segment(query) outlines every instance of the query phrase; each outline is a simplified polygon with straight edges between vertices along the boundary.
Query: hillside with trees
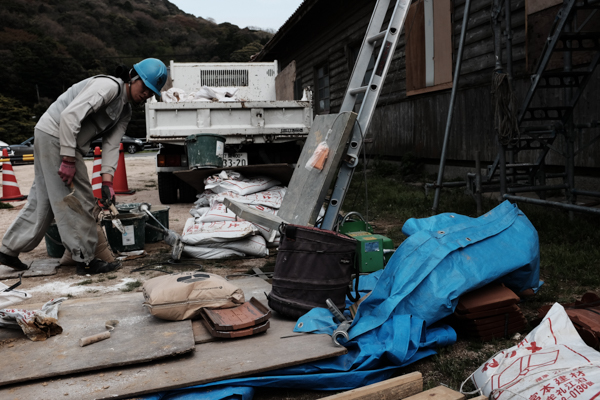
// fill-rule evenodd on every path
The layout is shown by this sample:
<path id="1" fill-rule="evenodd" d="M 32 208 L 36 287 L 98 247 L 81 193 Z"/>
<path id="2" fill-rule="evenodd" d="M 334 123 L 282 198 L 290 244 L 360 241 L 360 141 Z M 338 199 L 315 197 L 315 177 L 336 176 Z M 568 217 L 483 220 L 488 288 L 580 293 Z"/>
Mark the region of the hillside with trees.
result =
<path id="1" fill-rule="evenodd" d="M 74 83 L 92 75 L 112 73 L 117 65 L 123 64 L 129 67 L 140 60 L 149 57 L 159 58 L 168 65 L 170 60 L 182 62 L 234 61 L 241 62 L 249 61 L 251 55 L 257 53 L 273 34 L 248 28 L 242 29 L 230 23 L 217 24 L 212 21 L 188 14 L 166 0 L 0 0 L 0 102 L 3 106 L 0 112 L 0 139 L 12 144 L 24 140 L 32 135 L 35 121 L 60 94 Z M 136 110 L 129 134 L 143 137 L 143 110 Z M 15 121 L 16 116 L 25 119 Z"/>

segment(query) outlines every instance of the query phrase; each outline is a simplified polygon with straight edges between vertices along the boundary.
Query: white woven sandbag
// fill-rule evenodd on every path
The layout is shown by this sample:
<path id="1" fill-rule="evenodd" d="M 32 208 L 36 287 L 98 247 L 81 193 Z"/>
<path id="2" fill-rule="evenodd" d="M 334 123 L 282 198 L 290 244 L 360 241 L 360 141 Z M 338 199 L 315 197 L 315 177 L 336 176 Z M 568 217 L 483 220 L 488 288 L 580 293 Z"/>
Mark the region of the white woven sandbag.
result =
<path id="1" fill-rule="evenodd" d="M 182 242 L 189 245 L 195 245 L 209 243 L 232 241 L 256 234 L 258 229 L 248 221 L 236 222 L 226 222 L 228 221 L 218 222 L 202 223 L 196 222 L 194 218 L 189 218 L 185 224 L 182 236 Z"/>
<path id="2" fill-rule="evenodd" d="M 505 400 L 510 399 L 574 399 L 581 400 L 597 398 L 600 394 L 600 353 L 585 344 L 578 334 L 563 307 L 556 302 L 539 325 L 514 347 L 501 351 L 488 360 L 469 377 L 479 392 L 491 399 Z"/>

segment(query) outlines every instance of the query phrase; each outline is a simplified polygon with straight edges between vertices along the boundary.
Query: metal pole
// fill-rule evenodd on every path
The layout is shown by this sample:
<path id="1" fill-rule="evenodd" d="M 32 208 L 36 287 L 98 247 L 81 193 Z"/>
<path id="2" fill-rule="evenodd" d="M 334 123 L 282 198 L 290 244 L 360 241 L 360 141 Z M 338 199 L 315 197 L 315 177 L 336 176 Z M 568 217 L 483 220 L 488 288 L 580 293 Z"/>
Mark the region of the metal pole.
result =
<path id="1" fill-rule="evenodd" d="M 568 211 L 572 211 L 588 213 L 600 215 L 600 209 L 591 207 L 580 206 L 571 204 L 547 201 L 533 198 L 517 196 L 507 195 L 502 196 L 508 200 L 512 202 L 521 202 L 533 204 L 558 208 L 563 209 Z"/>
<path id="2" fill-rule="evenodd" d="M 512 33 L 511 10 L 511 0 L 505 0 L 505 18 L 506 40 L 506 67 L 509 80 L 512 85 Z"/>
<path id="3" fill-rule="evenodd" d="M 453 83 L 445 133 L 444 137 L 439 169 L 438 174 L 437 183 L 432 210 L 432 215 L 435 215 L 437 212 L 445 165 L 446 152 L 452 120 L 454 103 L 460 75 L 461 64 L 462 62 L 463 49 L 466 33 L 470 8 L 470 0 L 466 0 L 464 9 L 461 33 L 458 52 L 454 74 Z"/>

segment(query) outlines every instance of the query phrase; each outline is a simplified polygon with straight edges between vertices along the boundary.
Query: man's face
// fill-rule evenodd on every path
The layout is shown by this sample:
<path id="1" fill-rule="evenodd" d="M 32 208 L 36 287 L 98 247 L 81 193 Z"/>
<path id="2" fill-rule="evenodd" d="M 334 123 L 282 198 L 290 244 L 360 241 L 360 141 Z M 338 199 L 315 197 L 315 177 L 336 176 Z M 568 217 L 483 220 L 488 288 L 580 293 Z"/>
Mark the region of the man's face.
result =
<path id="1" fill-rule="evenodd" d="M 131 84 L 131 98 L 130 100 L 134 102 L 139 104 L 144 102 L 155 93 L 145 85 L 140 78 Z"/>

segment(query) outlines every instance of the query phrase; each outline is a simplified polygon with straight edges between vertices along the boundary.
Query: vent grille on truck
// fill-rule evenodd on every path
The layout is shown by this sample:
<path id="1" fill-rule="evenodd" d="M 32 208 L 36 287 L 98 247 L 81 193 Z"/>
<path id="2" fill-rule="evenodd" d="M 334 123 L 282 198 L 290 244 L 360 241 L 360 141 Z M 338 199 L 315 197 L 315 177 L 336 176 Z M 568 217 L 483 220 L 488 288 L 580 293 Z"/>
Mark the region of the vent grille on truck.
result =
<path id="1" fill-rule="evenodd" d="M 248 70 L 200 70 L 200 84 L 204 86 L 218 87 L 239 86 L 248 86 Z"/>

